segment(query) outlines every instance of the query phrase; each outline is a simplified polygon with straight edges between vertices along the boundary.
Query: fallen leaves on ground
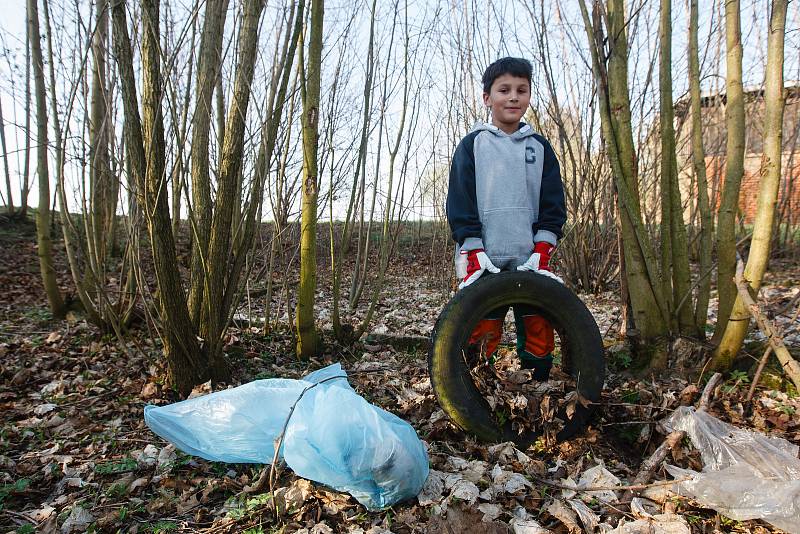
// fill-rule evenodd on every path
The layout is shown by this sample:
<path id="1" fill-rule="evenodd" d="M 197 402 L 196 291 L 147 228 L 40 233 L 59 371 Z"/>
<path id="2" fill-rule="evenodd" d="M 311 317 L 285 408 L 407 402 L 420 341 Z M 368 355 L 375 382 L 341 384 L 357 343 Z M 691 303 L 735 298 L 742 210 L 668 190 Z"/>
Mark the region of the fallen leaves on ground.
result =
<path id="1" fill-rule="evenodd" d="M 21 532 L 215 532 L 388 533 L 489 532 L 527 534 L 550 532 L 698 532 L 707 530 L 775 532 L 762 521 L 733 522 L 672 493 L 667 485 L 649 487 L 622 515 L 617 510 L 621 492 L 609 488 L 632 481 L 641 462 L 664 439 L 657 422 L 678 406 L 694 403 L 702 385 L 669 375 L 639 378 L 628 376 L 625 349 L 614 337 L 619 308 L 612 295 L 585 296 L 608 346 L 609 374 L 600 409 L 584 435 L 565 443 L 544 442 L 523 452 L 510 443 L 482 444 L 452 425 L 437 404 L 428 374 L 425 349 L 372 341 L 342 348 L 329 338 L 325 355 L 302 364 L 295 360 L 291 336 L 279 329 L 264 337 L 259 326 L 232 328 L 226 346 L 236 372 L 234 385 L 258 378 L 297 378 L 332 361 L 342 361 L 354 387 L 363 397 L 411 422 L 428 447 L 432 473 L 418 498 L 380 513 L 368 513 L 354 499 L 279 469 L 274 490 L 253 494 L 244 490 L 258 478 L 264 466 L 214 463 L 188 456 L 153 435 L 143 423 L 143 408 L 146 403 L 165 404 L 179 400 L 164 383 L 165 371 L 160 342 L 146 329 L 134 331 L 124 346 L 73 316 L 57 323 L 50 320 L 30 268 L 36 252 L 27 241 L 18 241 L 3 254 L 2 265 L 10 273 L 26 273 L 30 284 L 0 296 L 2 309 L 0 349 L 0 407 L 4 416 L 0 436 L 0 530 Z M 505 349 L 497 366 L 478 376 L 497 409 L 519 424 L 550 423 L 559 404 L 579 401 L 564 397 L 570 386 L 565 376 L 539 386 L 518 370 L 512 351 Z M 760 390 L 751 403 L 744 401 L 749 384 L 742 374 L 732 376 L 718 388 L 711 411 L 721 419 L 800 443 L 799 398 L 774 389 Z M 390 275 L 374 330 L 412 338 L 428 335 L 449 294 L 418 279 Z M 686 468 L 702 469 L 698 453 L 685 442 L 672 451 L 671 462 Z M 765 295 L 773 311 L 790 302 L 797 287 L 768 286 Z M 329 321 L 330 295 L 321 296 L 322 325 Z M 779 320 L 783 330 L 795 336 L 797 327 Z M 192 395 L 208 394 L 211 383 L 198 386 Z"/>

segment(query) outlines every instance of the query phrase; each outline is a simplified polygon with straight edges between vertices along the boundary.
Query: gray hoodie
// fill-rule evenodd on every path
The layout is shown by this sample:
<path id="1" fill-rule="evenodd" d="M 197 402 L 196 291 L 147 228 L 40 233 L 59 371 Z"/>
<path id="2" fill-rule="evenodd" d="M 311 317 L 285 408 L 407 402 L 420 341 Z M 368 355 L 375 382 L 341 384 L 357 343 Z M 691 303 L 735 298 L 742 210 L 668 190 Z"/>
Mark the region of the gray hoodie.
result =
<path id="1" fill-rule="evenodd" d="M 456 148 L 451 166 L 446 210 L 453 237 L 462 252 L 483 248 L 494 264 L 501 269 L 514 269 L 529 258 L 535 242 L 544 241 L 554 245 L 561 236 L 566 217 L 563 186 L 558 162 L 550 144 L 527 124 L 520 123 L 520 128 L 511 135 L 490 124 L 478 123 Z"/>

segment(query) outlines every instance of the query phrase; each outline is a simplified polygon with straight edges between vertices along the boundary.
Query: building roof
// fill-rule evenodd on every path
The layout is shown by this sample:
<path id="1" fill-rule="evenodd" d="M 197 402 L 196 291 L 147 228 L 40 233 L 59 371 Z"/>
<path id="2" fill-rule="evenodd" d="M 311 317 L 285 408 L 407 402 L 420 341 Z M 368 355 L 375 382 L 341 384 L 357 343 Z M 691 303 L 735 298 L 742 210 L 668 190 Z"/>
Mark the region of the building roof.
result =
<path id="1" fill-rule="evenodd" d="M 724 89 L 720 91 L 705 91 L 701 92 L 701 107 L 705 108 L 718 106 L 726 103 L 726 93 Z M 763 85 L 754 85 L 750 86 L 744 86 L 743 90 L 745 98 L 752 101 L 763 97 L 765 89 Z M 784 85 L 787 98 L 800 98 L 800 80 L 785 80 Z M 687 113 L 690 105 L 690 96 L 688 92 L 674 103 L 676 117 Z"/>

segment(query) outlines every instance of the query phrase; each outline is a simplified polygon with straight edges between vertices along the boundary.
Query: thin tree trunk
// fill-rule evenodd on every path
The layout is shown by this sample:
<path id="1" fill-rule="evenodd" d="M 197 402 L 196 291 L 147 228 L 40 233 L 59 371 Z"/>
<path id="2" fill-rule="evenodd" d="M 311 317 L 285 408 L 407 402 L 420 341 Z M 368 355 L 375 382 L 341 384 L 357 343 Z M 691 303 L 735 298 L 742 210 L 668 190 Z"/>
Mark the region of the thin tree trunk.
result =
<path id="1" fill-rule="evenodd" d="M 145 183 L 145 208 L 159 293 L 159 298 L 165 330 L 165 348 L 177 389 L 183 393 L 187 393 L 199 378 L 205 378 L 207 371 L 200 357 L 195 335 L 192 329 L 179 273 L 175 267 L 178 263 L 169 214 L 165 168 L 165 148 L 162 104 L 163 92 L 160 68 L 159 5 L 158 0 L 142 0 L 142 44 L 143 86 L 142 105 L 143 109 L 142 132 L 146 154 Z M 196 370 L 194 376 L 186 374 L 192 367 Z"/>
<path id="2" fill-rule="evenodd" d="M 28 199 L 30 187 L 30 161 L 31 139 L 31 130 L 30 126 L 31 118 L 31 72 L 30 74 L 31 66 L 30 53 L 31 49 L 30 38 L 30 29 L 29 24 L 26 24 L 26 55 L 25 78 L 25 124 L 24 131 L 25 141 L 23 161 L 23 178 L 21 186 L 20 205 L 20 217 L 23 219 L 27 218 Z"/>
<path id="3" fill-rule="evenodd" d="M 273 231 L 270 243 L 267 288 L 264 307 L 264 334 L 268 332 L 270 325 L 271 304 L 274 284 L 273 275 L 275 258 L 277 250 L 281 250 L 281 261 L 286 264 L 283 252 L 283 233 L 286 227 L 286 209 L 283 204 L 282 186 L 286 181 L 288 156 L 292 130 L 291 120 L 287 126 L 285 141 L 282 148 L 276 183 L 275 201 L 273 205 Z M 273 118 L 270 124 L 270 134 L 264 141 L 264 163 L 260 167 L 264 176 L 260 181 L 262 193 L 266 177 L 269 172 L 269 166 L 277 139 L 277 125 L 283 110 L 289 76 L 294 59 L 294 53 L 302 28 L 305 1 L 301 0 L 298 5 L 298 12 L 295 19 L 296 26 L 290 41 L 284 49 L 283 79 L 287 81 L 281 84 L 277 100 L 271 99 L 270 107 L 274 110 Z M 294 116 L 296 98 L 291 97 L 289 104 L 289 117 Z M 296 76 L 295 83 L 299 81 Z"/>
<path id="4" fill-rule="evenodd" d="M 189 301 L 189 310 L 193 324 L 200 326 L 204 294 L 207 288 L 207 279 L 208 244 L 210 236 L 213 208 L 212 204 L 209 165 L 209 139 L 212 111 L 212 97 L 216 79 L 220 74 L 221 51 L 228 0 L 207 0 L 205 16 L 198 57 L 195 110 L 193 116 L 191 152 L 192 208 L 190 214 L 190 224 L 193 230 L 193 239 Z"/>
<path id="5" fill-rule="evenodd" d="M 379 145 L 377 151 L 375 163 L 375 177 L 369 213 L 369 218 L 366 229 L 366 237 L 362 246 L 359 238 L 359 247 L 351 289 L 350 298 L 348 305 L 350 310 L 355 310 L 361 297 L 364 288 L 368 280 L 370 245 L 371 239 L 370 239 L 374 218 L 380 172 L 380 168 L 382 149 L 383 144 L 380 141 L 383 134 L 385 118 L 385 103 L 386 98 L 384 98 L 377 133 L 377 139 L 379 139 Z M 364 159 L 364 168 L 362 168 L 362 176 L 366 174 L 366 156 Z M 359 267 L 358 256 L 361 256 L 361 264 Z M 384 95 L 387 93 L 384 88 Z"/>
<path id="6" fill-rule="evenodd" d="M 37 0 L 27 0 L 28 22 L 35 89 L 37 124 L 37 164 L 39 200 L 36 218 L 39 263 L 44 288 L 52 314 L 56 318 L 64 317 L 66 311 L 64 301 L 58 287 L 53 259 L 51 233 L 50 190 L 48 160 L 47 108 L 38 9 Z"/>
<path id="7" fill-rule="evenodd" d="M 142 98 L 143 112 L 140 120 L 133 64 L 133 53 L 126 20 L 126 6 L 124 2 L 114 3 L 112 9 L 114 55 L 118 64 L 125 116 L 124 127 L 128 160 L 134 180 L 134 193 L 146 219 L 153 257 L 153 263 L 158 289 L 158 303 L 163 327 L 161 332 L 172 384 L 182 394 L 188 394 L 194 385 L 203 382 L 208 373 L 200 352 L 195 331 L 190 320 L 178 269 L 169 213 L 164 164 L 164 136 L 161 103 L 162 96 L 160 70 L 159 10 L 157 0 L 142 0 L 143 35 L 142 40 L 143 93 Z"/>
<path id="8" fill-rule="evenodd" d="M 10 173 L 8 158 L 8 152 L 6 143 L 5 128 L 5 123 L 2 111 L 2 105 L 0 100 L 0 138 L 3 157 L 6 185 L 7 193 L 8 197 L 7 202 L 7 214 L 13 217 L 15 210 L 12 193 Z"/>
<path id="9" fill-rule="evenodd" d="M 674 149 L 673 113 L 671 91 L 671 0 L 660 0 L 659 30 L 659 78 L 660 112 L 659 122 L 660 136 L 660 191 L 661 195 L 660 246 L 661 274 L 662 291 L 669 315 L 670 330 L 676 330 L 677 322 L 674 317 L 673 284 L 673 273 L 672 220 L 674 216 L 681 216 L 680 212 L 673 215 L 671 197 L 671 185 Z"/>
<path id="10" fill-rule="evenodd" d="M 321 64 L 324 0 L 312 0 L 308 58 L 308 65 L 300 81 L 303 106 L 303 167 L 300 269 L 300 280 L 297 297 L 296 325 L 297 329 L 297 354 L 302 360 L 318 354 L 321 348 L 320 340 L 315 327 L 314 304 L 316 281 L 316 239 L 318 176 L 317 162 Z"/>
<path id="11" fill-rule="evenodd" d="M 783 89 L 784 49 L 787 0 L 773 0 L 769 28 L 766 74 L 764 139 L 760 181 L 756 212 L 750 250 L 743 277 L 756 295 L 768 264 L 778 192 L 781 178 L 782 154 L 782 131 L 784 102 Z M 738 294 L 729 321 L 711 363 L 712 369 L 727 370 L 740 349 L 750 324 L 748 307 Z"/>
<path id="12" fill-rule="evenodd" d="M 726 160 L 726 169 L 717 224 L 717 245 L 718 267 L 717 284 L 719 300 L 716 326 L 712 341 L 718 343 L 726 329 L 736 295 L 736 290 L 733 280 L 736 261 L 736 229 L 735 222 L 738 206 L 740 186 L 744 171 L 743 164 L 745 144 L 745 131 L 742 77 L 742 53 L 740 11 L 740 0 L 726 0 L 725 7 L 727 52 L 726 57 L 726 104 L 725 108 L 727 131 Z"/>
<path id="13" fill-rule="evenodd" d="M 283 210 L 282 205 L 281 186 L 286 180 L 286 172 L 292 122 L 287 125 L 287 130 L 276 179 L 276 193 L 273 205 L 273 221 L 268 264 L 268 275 L 264 309 L 264 334 L 268 333 L 270 327 L 271 303 L 274 290 L 274 283 L 273 276 L 275 260 L 278 250 L 281 250 L 281 260 L 284 265 L 285 261 L 283 250 L 283 234 L 286 222 L 282 216 Z M 291 98 L 289 116 L 293 115 L 295 98 Z"/>
<path id="14" fill-rule="evenodd" d="M 404 11 L 406 16 L 404 58 L 404 79 L 402 111 L 394 146 L 389 148 L 389 173 L 387 184 L 386 202 L 383 219 L 383 224 L 377 276 L 373 283 L 373 287 L 368 309 L 362 322 L 354 335 L 354 339 L 359 339 L 366 331 L 372 319 L 384 282 L 392 247 L 394 240 L 390 234 L 390 227 L 392 220 L 393 200 L 392 196 L 393 192 L 396 159 L 404 132 L 407 114 L 409 90 L 409 42 L 407 16 L 407 5 Z M 394 39 L 394 25 L 389 46 L 389 56 L 391 56 L 391 51 Z M 385 109 L 386 87 L 384 87 L 384 103 L 382 107 Z M 383 80 L 388 81 L 388 69 Z M 376 173 L 376 190 L 377 188 L 377 171 Z M 395 21 L 396 19 L 397 9 L 395 9 Z"/>
<path id="15" fill-rule="evenodd" d="M 351 232 L 354 206 L 357 210 L 356 201 L 360 176 L 363 183 L 370 118 L 370 105 L 373 88 L 373 80 L 375 67 L 374 52 L 375 23 L 376 17 L 377 1 L 373 0 L 370 15 L 370 30 L 368 44 L 366 72 L 363 93 L 364 103 L 358 156 L 355 163 L 356 175 L 353 180 L 348 207 L 345 217 L 340 246 L 339 253 L 332 262 L 333 281 L 332 286 L 332 322 L 335 336 L 341 342 L 350 342 L 352 332 L 350 328 L 342 328 L 339 304 L 339 293 L 342 275 L 343 259 L 350 249 Z M 359 237 L 353 284 L 359 275 L 361 240 L 360 235 Z M 330 245 L 333 246 L 333 238 Z"/>
<path id="16" fill-rule="evenodd" d="M 102 280 L 105 261 L 111 241 L 110 232 L 116 206 L 116 189 L 112 183 L 115 177 L 111 175 L 108 150 L 109 140 L 108 136 L 109 132 L 108 121 L 105 47 L 107 39 L 107 26 L 108 14 L 106 0 L 97 0 L 96 7 L 95 29 L 91 45 L 93 62 L 92 67 L 91 103 L 89 126 L 90 213 L 93 244 L 88 245 L 94 250 L 98 269 L 97 276 L 98 283 Z"/>
<path id="17" fill-rule="evenodd" d="M 225 128 L 226 115 L 225 112 L 224 94 L 221 71 L 216 77 L 215 86 L 215 115 L 217 122 L 217 132 L 218 154 L 221 159 L 224 148 Z"/>
<path id="18" fill-rule="evenodd" d="M 92 74 L 90 114 L 88 118 L 89 138 L 89 184 L 90 192 L 88 213 L 83 215 L 87 225 L 85 269 L 81 280 L 76 279 L 76 284 L 81 286 L 79 293 L 90 317 L 94 316 L 96 321 L 115 323 L 111 316 L 114 312 L 107 306 L 101 293 L 104 289 L 106 261 L 113 243 L 114 218 L 116 209 L 117 188 L 114 183 L 116 176 L 111 174 L 109 148 L 110 122 L 107 104 L 108 100 L 106 77 L 106 52 L 108 11 L 106 0 L 98 0 L 96 5 L 95 28 L 91 43 L 92 57 Z M 59 165 L 59 184 L 63 188 L 63 177 Z M 70 239 L 66 233 L 65 244 Z"/>
<path id="19" fill-rule="evenodd" d="M 60 204 L 60 216 L 65 252 L 76 289 L 77 294 L 89 322 L 106 331 L 112 330 L 117 322 L 112 318 L 113 312 L 104 303 L 100 297 L 100 283 L 98 283 L 96 255 L 96 244 L 91 241 L 96 235 L 89 233 L 83 252 L 85 256 L 85 271 L 81 272 L 75 253 L 75 243 L 72 237 L 77 235 L 68 211 L 68 204 L 64 188 L 64 174 L 65 152 L 60 121 L 58 113 L 52 35 L 49 10 L 49 0 L 43 2 L 50 83 L 50 98 L 52 113 L 56 160 L 55 176 L 56 180 L 56 197 Z M 88 220 L 90 216 L 83 209 L 83 220 Z M 70 116 L 72 97 L 66 115 Z M 101 311 L 105 309 L 106 313 L 101 316 Z"/>
<path id="20" fill-rule="evenodd" d="M 191 51 L 186 79 L 186 84 L 183 101 L 180 121 L 180 125 L 177 129 L 177 149 L 176 162 L 172 180 L 172 229 L 174 238 L 177 244 L 180 230 L 181 201 L 183 188 L 185 177 L 185 171 L 184 166 L 185 162 L 184 147 L 187 134 L 189 106 L 190 106 L 191 86 L 193 77 L 194 57 L 194 53 L 196 38 L 197 23 L 195 19 L 192 24 L 192 32 L 190 42 Z"/>
<path id="21" fill-rule="evenodd" d="M 704 147 L 703 145 L 698 34 L 698 0 L 690 0 L 689 54 L 689 82 L 691 105 L 691 149 L 693 166 L 698 190 L 697 207 L 700 215 L 699 258 L 699 269 L 702 279 L 699 281 L 695 311 L 695 317 L 698 334 L 702 336 L 707 320 L 710 295 L 713 237 L 713 218 L 709 200 Z"/>
<path id="22" fill-rule="evenodd" d="M 249 103 L 257 49 L 260 17 L 264 6 L 264 0 L 247 0 L 244 5 L 240 33 L 239 60 L 225 132 L 219 171 L 217 193 L 208 248 L 207 287 L 204 303 L 206 307 L 201 324 L 200 332 L 206 344 L 205 350 L 211 367 L 212 379 L 227 380 L 230 372 L 221 353 L 223 333 L 226 327 L 229 310 L 224 304 L 230 266 L 229 259 L 232 249 L 232 228 L 233 214 L 238 212 L 236 193 L 240 186 L 244 144 L 245 120 Z M 239 278 L 229 281 L 236 284 Z"/>
<path id="23" fill-rule="evenodd" d="M 617 187 L 625 267 L 631 304 L 632 320 L 636 326 L 635 332 L 628 331 L 642 365 L 653 368 L 664 368 L 667 362 L 667 354 L 664 336 L 668 330 L 668 315 L 653 251 L 643 224 L 639 203 L 637 162 L 631 124 L 627 61 L 628 56 L 623 4 L 622 0 L 608 0 L 607 9 L 609 54 L 607 72 L 599 57 L 604 39 L 600 31 L 601 27 L 600 6 L 596 2 L 594 12 L 594 26 L 590 20 L 585 2 L 581 0 L 580 6 L 592 56 L 593 69 L 597 81 L 601 115 L 601 126 Z"/>
<path id="24" fill-rule="evenodd" d="M 269 111 L 262 125 L 262 138 L 256 160 L 256 168 L 254 182 L 251 188 L 239 235 L 232 242 L 232 251 L 233 261 L 226 272 L 226 279 L 221 309 L 225 311 L 223 329 L 230 322 L 243 293 L 239 289 L 239 281 L 251 250 L 256 228 L 256 223 L 260 218 L 265 183 L 268 177 L 284 106 L 296 47 L 302 29 L 304 2 L 301 0 L 297 7 L 297 16 L 293 5 L 290 12 L 286 28 L 290 27 L 294 17 L 294 30 L 287 33 L 280 53 L 276 52 L 276 64 L 274 68 L 266 107 Z M 234 120 L 231 112 L 228 117 L 229 125 L 226 129 L 226 144 L 238 142 L 243 143 L 244 130 L 237 126 L 233 129 L 230 125 Z M 244 58 L 240 64 L 245 65 L 253 61 L 254 49 L 241 50 L 239 56 Z M 242 96 L 238 91 L 240 78 L 238 74 L 234 87 L 234 103 L 238 103 Z M 238 104 L 230 108 L 240 113 Z M 241 170 L 237 179 L 241 182 Z M 254 47 L 257 43 L 257 37 L 253 42 Z M 242 80 L 247 72 L 243 71 Z M 249 76 L 252 80 L 252 71 Z"/>
<path id="25" fill-rule="evenodd" d="M 664 283 L 665 290 L 664 297 L 670 309 L 682 303 L 674 312 L 679 333 L 686 335 L 697 335 L 696 324 L 691 295 L 691 282 L 687 236 L 683 218 L 683 205 L 678 184 L 678 175 L 675 141 L 673 99 L 672 94 L 671 55 L 672 39 L 671 0 L 661 0 L 660 31 L 660 51 L 659 80 L 661 100 L 661 159 L 662 187 L 666 187 L 667 195 L 661 194 L 668 206 L 669 217 L 661 220 L 662 226 L 669 225 L 669 247 L 662 242 L 662 247 L 668 248 L 670 252 L 666 262 L 662 263 L 662 275 L 665 281 L 671 272 L 672 284 L 672 294 L 668 292 L 668 283 Z"/>

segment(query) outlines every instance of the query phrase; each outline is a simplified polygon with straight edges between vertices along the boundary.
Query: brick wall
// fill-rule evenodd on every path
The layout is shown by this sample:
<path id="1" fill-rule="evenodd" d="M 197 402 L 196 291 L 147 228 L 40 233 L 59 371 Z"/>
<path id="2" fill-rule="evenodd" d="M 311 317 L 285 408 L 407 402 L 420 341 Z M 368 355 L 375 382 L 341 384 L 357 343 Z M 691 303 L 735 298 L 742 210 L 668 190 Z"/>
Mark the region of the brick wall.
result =
<path id="1" fill-rule="evenodd" d="M 785 89 L 782 148 L 784 152 L 782 163 L 782 178 L 779 190 L 778 209 L 783 211 L 782 221 L 800 225 L 800 84 L 792 81 Z M 756 211 L 762 159 L 764 110 L 763 89 L 745 91 L 745 145 L 744 174 L 740 191 L 739 208 L 746 224 L 752 224 Z M 725 119 L 725 94 L 705 96 L 702 101 L 702 130 L 710 201 L 715 212 L 718 208 L 724 179 L 727 130 Z M 676 141 L 679 169 L 679 181 L 683 197 L 689 203 L 685 215 L 686 222 L 696 218 L 696 186 L 692 170 L 688 98 L 676 104 L 677 137 Z M 781 211 L 776 215 L 781 218 Z"/>
<path id="2" fill-rule="evenodd" d="M 788 221 L 796 224 L 800 222 L 800 154 L 787 153 L 783 155 L 782 168 L 782 177 L 778 197 L 778 209 L 784 208 Z M 760 180 L 761 164 L 761 154 L 746 154 L 744 161 L 744 173 L 740 189 L 739 208 L 746 224 L 752 224 L 757 210 L 757 203 Z M 709 185 L 709 195 L 714 211 L 718 209 L 721 197 L 721 185 L 724 181 L 725 167 L 725 156 L 706 156 L 706 172 Z"/>

